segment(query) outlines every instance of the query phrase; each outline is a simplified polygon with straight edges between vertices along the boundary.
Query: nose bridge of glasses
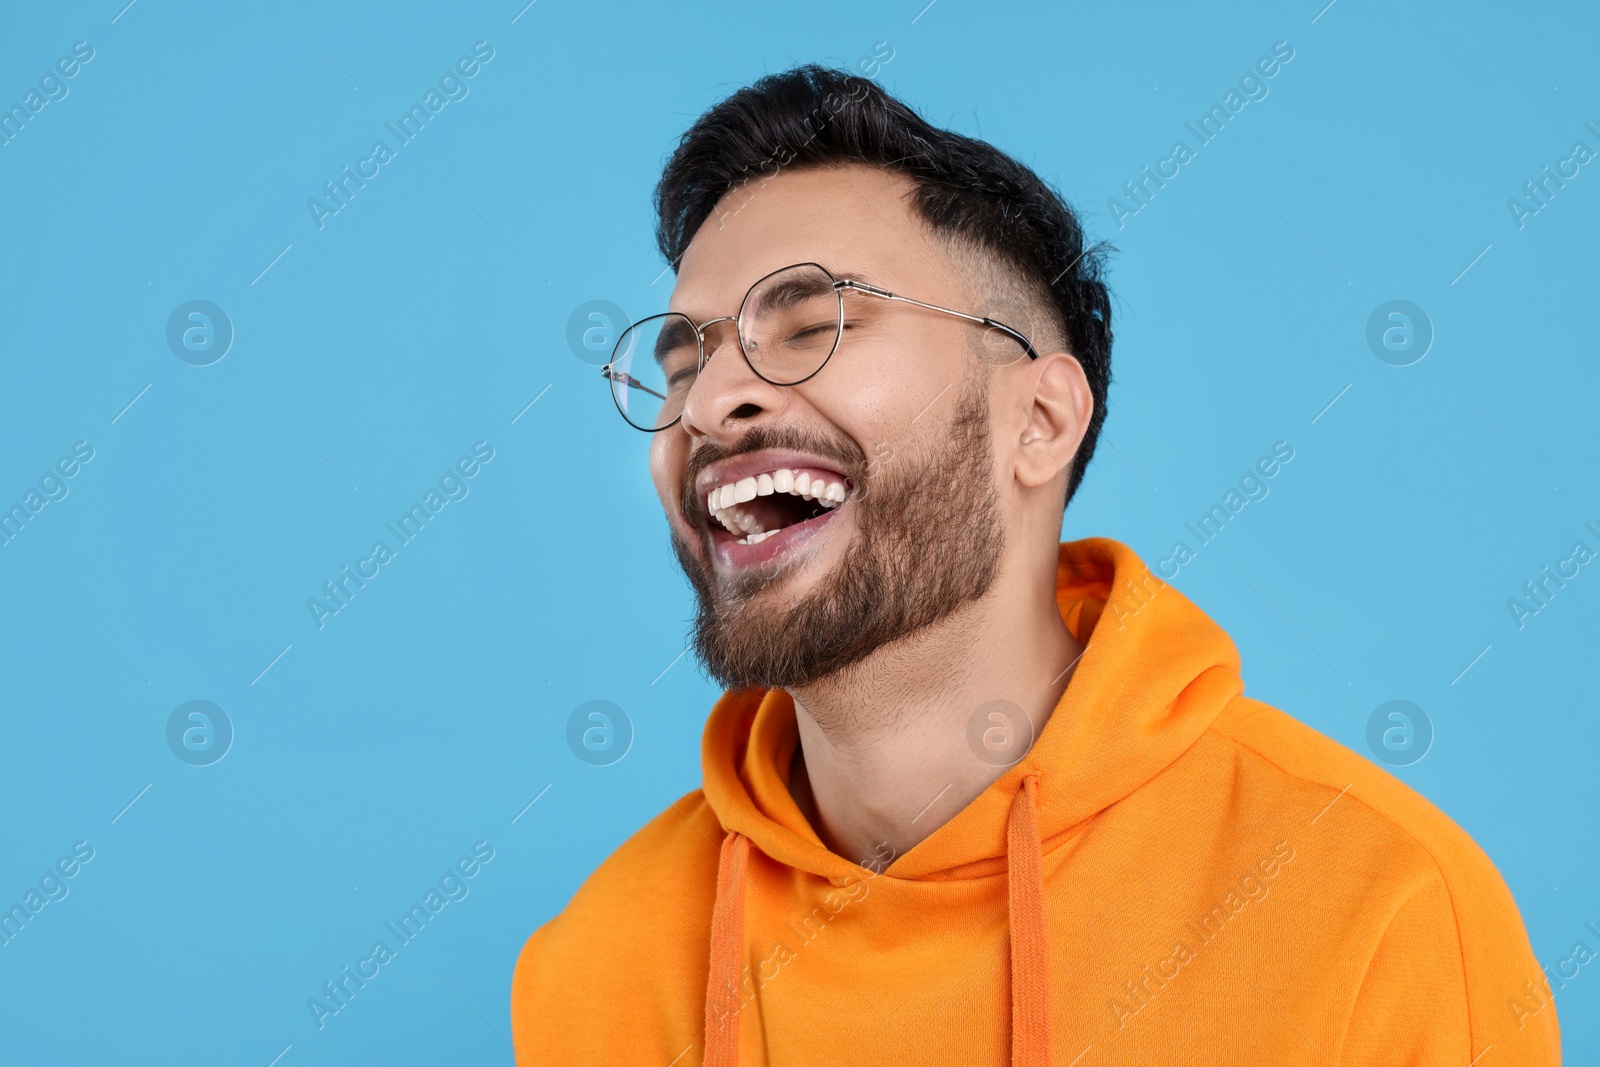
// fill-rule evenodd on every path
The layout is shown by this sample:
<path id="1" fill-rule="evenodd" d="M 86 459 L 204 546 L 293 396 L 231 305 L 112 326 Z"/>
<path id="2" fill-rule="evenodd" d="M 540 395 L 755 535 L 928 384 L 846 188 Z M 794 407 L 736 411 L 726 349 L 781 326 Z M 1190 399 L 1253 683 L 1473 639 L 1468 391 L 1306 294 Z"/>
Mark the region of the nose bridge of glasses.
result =
<path id="1" fill-rule="evenodd" d="M 701 339 L 703 359 L 708 361 L 717 350 L 730 339 L 738 343 L 737 332 L 737 315 L 725 315 L 703 321 L 697 328 Z M 714 328 L 729 322 L 735 325 L 718 330 Z"/>

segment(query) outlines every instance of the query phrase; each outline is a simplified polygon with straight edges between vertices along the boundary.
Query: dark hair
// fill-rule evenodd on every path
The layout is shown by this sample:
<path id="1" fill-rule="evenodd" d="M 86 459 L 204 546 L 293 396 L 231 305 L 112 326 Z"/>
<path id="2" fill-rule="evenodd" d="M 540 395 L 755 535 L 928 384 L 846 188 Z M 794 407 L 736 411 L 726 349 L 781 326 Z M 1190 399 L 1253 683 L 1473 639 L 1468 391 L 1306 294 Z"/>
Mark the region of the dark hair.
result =
<path id="1" fill-rule="evenodd" d="M 654 195 L 658 249 L 674 268 L 718 201 L 739 183 L 782 170 L 860 163 L 903 174 L 915 182 L 914 209 L 935 233 L 986 253 L 1019 282 L 1020 291 L 1046 307 L 1071 352 L 1083 367 L 1094 401 L 1094 412 L 1068 476 L 1066 499 L 1069 503 L 1093 454 L 1105 414 L 1110 375 L 1111 313 L 1108 291 L 1101 278 L 1106 245 L 1087 247 L 1079 220 L 1054 189 L 1023 164 L 985 142 L 934 127 L 872 81 L 841 70 L 807 65 L 762 78 L 710 108 L 686 131 L 666 165 Z"/>

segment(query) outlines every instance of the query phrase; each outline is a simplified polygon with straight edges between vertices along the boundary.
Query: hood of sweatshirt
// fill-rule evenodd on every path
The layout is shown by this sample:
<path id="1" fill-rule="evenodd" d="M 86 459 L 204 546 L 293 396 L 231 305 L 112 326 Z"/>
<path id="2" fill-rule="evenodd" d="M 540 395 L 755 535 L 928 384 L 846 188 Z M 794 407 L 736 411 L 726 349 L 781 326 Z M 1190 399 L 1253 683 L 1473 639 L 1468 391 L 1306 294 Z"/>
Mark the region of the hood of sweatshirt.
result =
<path id="1" fill-rule="evenodd" d="M 1139 788 L 1175 760 L 1209 727 L 1226 703 L 1243 690 L 1238 653 L 1231 639 L 1193 603 L 1157 577 L 1129 547 L 1111 539 L 1091 538 L 1060 545 L 1056 597 L 1069 632 L 1086 646 L 1074 676 L 1032 748 L 971 804 L 892 865 L 890 872 L 898 878 L 928 878 L 972 865 L 1006 865 L 1006 828 L 1014 798 L 1026 777 L 1040 777 L 1039 830 L 1044 842 L 1073 832 L 1104 809 Z M 790 796 L 787 775 L 798 738 L 793 700 L 784 691 L 755 689 L 726 694 L 715 706 L 704 734 L 702 752 L 705 797 L 727 830 L 744 836 L 766 855 L 793 868 L 827 878 L 860 876 L 862 868 L 824 846 Z"/>

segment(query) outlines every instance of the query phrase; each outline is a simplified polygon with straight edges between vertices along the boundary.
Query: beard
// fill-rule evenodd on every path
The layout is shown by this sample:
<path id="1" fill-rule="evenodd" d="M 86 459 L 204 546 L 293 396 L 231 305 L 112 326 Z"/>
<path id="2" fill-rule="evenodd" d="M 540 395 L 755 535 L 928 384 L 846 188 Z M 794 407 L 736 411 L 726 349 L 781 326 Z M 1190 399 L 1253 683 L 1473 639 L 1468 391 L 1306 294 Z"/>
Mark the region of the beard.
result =
<path id="1" fill-rule="evenodd" d="M 1005 540 L 993 467 L 987 381 L 981 371 L 967 375 L 945 440 L 919 454 L 892 454 L 870 475 L 865 455 L 851 443 L 799 439 L 795 433 L 775 428 L 757 429 L 740 442 L 739 452 L 772 447 L 792 448 L 832 459 L 851 477 L 857 534 L 834 572 L 820 577 L 802 601 L 785 607 L 761 603 L 759 597 L 787 571 L 787 554 L 749 572 L 720 577 L 703 563 L 674 528 L 671 546 L 697 597 L 691 641 L 707 675 L 726 688 L 803 688 L 862 662 L 878 650 L 934 624 L 987 593 L 997 577 Z M 735 452 L 696 457 L 695 470 Z"/>

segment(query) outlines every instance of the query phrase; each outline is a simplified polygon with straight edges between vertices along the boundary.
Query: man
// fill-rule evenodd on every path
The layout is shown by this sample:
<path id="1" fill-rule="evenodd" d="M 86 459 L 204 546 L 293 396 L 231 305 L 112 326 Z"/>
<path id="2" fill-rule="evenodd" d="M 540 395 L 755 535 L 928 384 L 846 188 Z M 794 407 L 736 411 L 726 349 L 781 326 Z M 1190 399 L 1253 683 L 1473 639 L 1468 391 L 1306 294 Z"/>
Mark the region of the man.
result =
<path id="1" fill-rule="evenodd" d="M 704 788 L 679 800 L 614 853 L 520 954 L 511 997 L 519 1064 L 1439 1064 L 1555 1064 L 1559 1057 L 1554 1005 L 1506 887 L 1486 856 L 1440 812 L 1385 772 L 1243 692 L 1238 654 L 1226 633 L 1121 544 L 1102 538 L 1059 543 L 1063 511 L 1090 460 L 1105 412 L 1112 328 L 1099 257 L 1060 198 L 1026 168 L 984 143 L 933 128 L 871 82 L 811 66 L 765 78 L 711 109 L 684 135 L 657 188 L 659 246 L 678 273 L 668 312 L 624 334 L 604 375 L 624 419 L 650 433 L 650 466 L 679 560 L 696 594 L 695 652 L 725 688 L 703 734 Z"/>

